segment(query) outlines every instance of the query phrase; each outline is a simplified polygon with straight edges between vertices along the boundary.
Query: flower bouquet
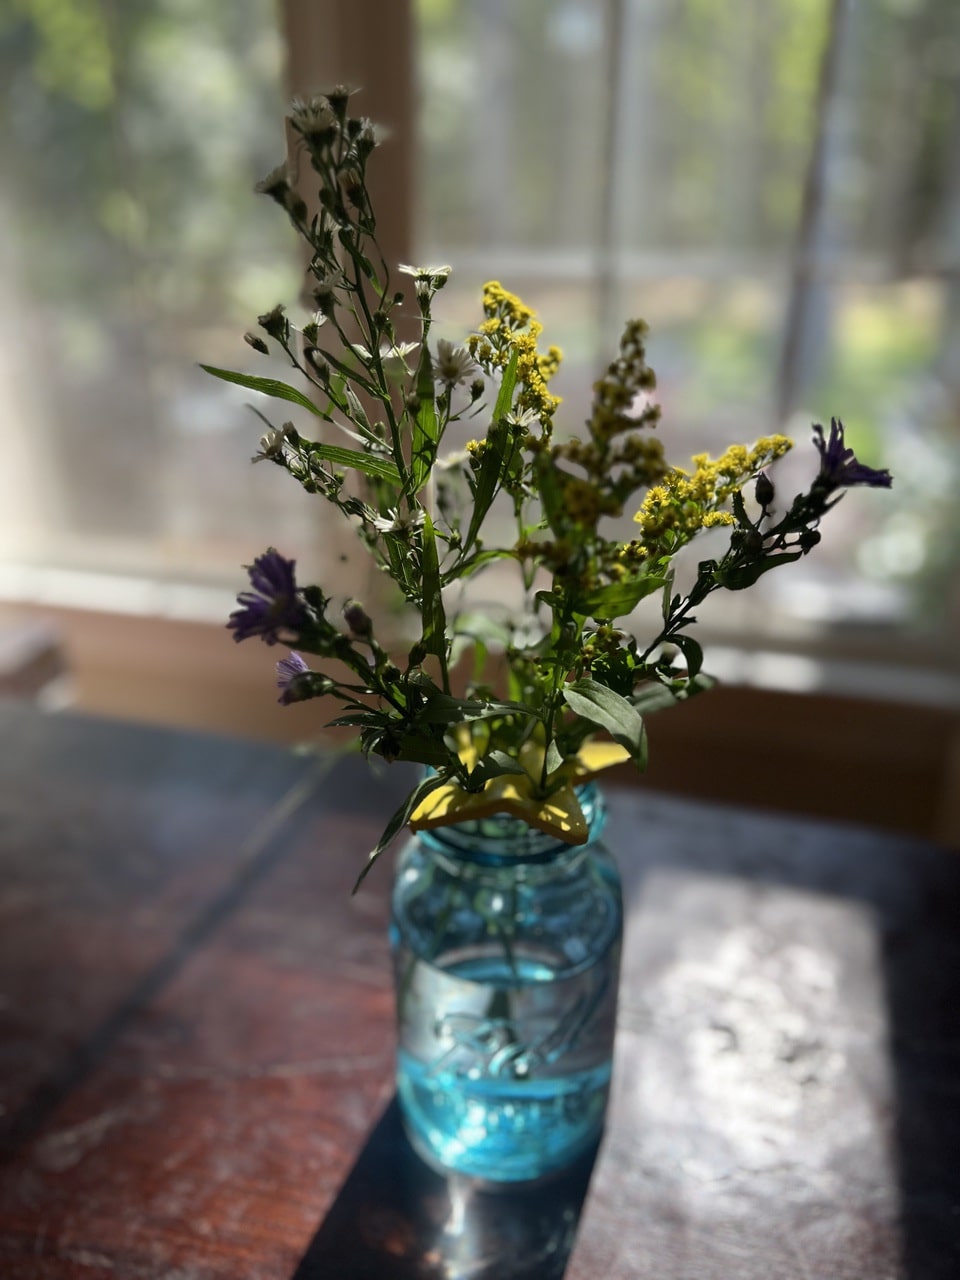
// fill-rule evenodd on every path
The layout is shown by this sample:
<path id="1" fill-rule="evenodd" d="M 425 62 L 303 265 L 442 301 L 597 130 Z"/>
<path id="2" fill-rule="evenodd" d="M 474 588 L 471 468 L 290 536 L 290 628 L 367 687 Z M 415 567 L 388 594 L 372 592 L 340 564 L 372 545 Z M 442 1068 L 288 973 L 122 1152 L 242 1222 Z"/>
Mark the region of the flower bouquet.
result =
<path id="1" fill-rule="evenodd" d="M 767 470 L 792 444 L 778 434 L 678 467 L 665 460 L 642 320 L 628 321 L 617 353 L 594 387 L 589 417 L 580 436 L 553 430 L 560 399 L 549 389 L 562 359 L 531 308 L 496 281 L 484 285 L 480 323 L 460 344 L 433 336 L 434 312 L 449 266 L 393 267 L 380 254 L 366 173 L 379 141 L 370 121 L 350 114 L 349 94 L 340 88 L 291 108 L 295 155 L 258 186 L 281 206 L 309 249 L 308 288 L 316 313 L 297 327 L 281 305 L 263 315 L 246 342 L 259 353 L 278 347 L 309 388 L 205 366 L 209 373 L 298 408 L 298 422 L 267 422 L 255 460 L 281 467 L 346 520 L 406 608 L 408 642 L 384 634 L 363 604 L 296 581 L 294 562 L 271 547 L 249 566 L 250 582 L 228 624 L 238 642 L 253 636 L 292 648 L 277 664 L 281 703 L 324 698 L 338 710 L 328 723 L 353 729 L 364 754 L 424 765 L 421 776 L 384 830 L 360 877 L 402 828 L 448 836 L 443 872 L 428 868 L 433 889 L 464 854 L 463 833 L 498 844 L 518 829 L 553 849 L 593 845 L 599 808 L 591 780 L 610 765 L 647 762 L 646 715 L 710 687 L 693 629 L 698 609 L 714 591 L 749 589 L 763 574 L 808 555 L 820 543 L 820 521 L 850 486 L 890 486 L 890 474 L 863 466 L 846 445 L 842 423 L 813 428 L 819 463 L 808 490 L 781 504 Z M 478 916 L 470 951 L 494 936 L 505 966 L 486 1004 L 457 994 L 458 1010 L 439 1016 L 436 982 L 420 990 L 407 962 L 397 962 L 403 1000 L 429 1003 L 434 1025 L 447 1028 L 430 1050 L 412 1048 L 407 1112 L 426 1111 L 419 1145 L 443 1163 L 488 1174 L 492 1163 L 464 1164 L 466 1109 L 442 1122 L 435 1115 L 467 1041 L 476 1052 L 468 1070 L 517 1088 L 558 1062 L 556 1046 L 586 1043 L 583 1017 L 554 1035 L 541 1008 L 530 1015 L 541 1031 L 523 1034 L 501 993 L 540 981 L 523 958 L 522 910 L 497 908 L 502 893 L 474 878 L 468 888 L 446 888 L 430 925 L 400 948 L 442 970 L 452 903 Z M 496 564 L 512 566 L 523 593 L 523 610 L 499 622 L 471 611 L 466 583 Z M 674 561 L 703 531 L 720 528 L 728 533 L 720 554 L 699 561 L 689 590 L 676 589 Z M 640 602 L 653 595 L 661 604 L 651 634 L 639 638 L 629 620 Z M 313 213 L 297 189 L 297 172 L 308 165 L 319 193 Z M 533 880 L 532 864 L 514 856 L 510 893 Z M 617 916 L 613 898 L 581 897 L 597 919 Z M 611 1018 L 602 982 L 586 1000 L 592 1017 Z M 565 947 L 581 925 L 570 901 L 562 911 Z M 470 442 L 450 451 L 447 432 L 470 422 Z M 455 1137 L 441 1152 L 423 1136 L 431 1127 Z M 596 1082 L 593 1058 L 564 1077 Z M 466 982 L 479 979 L 458 960 L 444 968 Z M 539 1157 L 508 1177 L 540 1173 L 549 1161 Z M 594 1088 L 588 1116 L 576 1133 L 596 1133 Z M 616 521 L 632 515 L 634 537 L 619 537 Z M 509 1164 L 500 1146 L 491 1159 Z"/>

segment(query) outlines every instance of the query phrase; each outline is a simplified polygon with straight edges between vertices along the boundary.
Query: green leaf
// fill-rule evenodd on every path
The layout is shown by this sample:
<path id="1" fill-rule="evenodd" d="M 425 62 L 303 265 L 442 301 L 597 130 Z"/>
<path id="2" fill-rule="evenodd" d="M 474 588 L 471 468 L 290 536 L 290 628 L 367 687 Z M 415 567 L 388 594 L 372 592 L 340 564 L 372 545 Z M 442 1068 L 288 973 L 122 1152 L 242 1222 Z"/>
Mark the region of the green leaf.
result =
<path id="1" fill-rule="evenodd" d="M 717 572 L 715 576 L 720 585 L 730 590 L 742 590 L 754 585 L 763 574 L 779 565 L 797 560 L 804 553 L 796 552 L 773 555 L 755 563 Z"/>
<path id="2" fill-rule="evenodd" d="M 339 716 L 326 723 L 326 727 L 389 727 L 393 718 L 384 713 L 372 709 L 365 712 L 360 712 Z"/>
<path id="3" fill-rule="evenodd" d="M 555 739 L 551 739 L 546 753 L 545 770 L 548 776 L 553 773 L 563 764 L 563 757 Z"/>
<path id="4" fill-rule="evenodd" d="M 462 700 L 438 691 L 430 695 L 426 703 L 417 713 L 415 718 L 420 724 L 454 724 L 463 722 L 483 709 L 484 704 L 476 700 Z"/>
<path id="5" fill-rule="evenodd" d="M 679 699 L 668 686 L 658 683 L 652 683 L 640 687 L 633 695 L 631 699 L 631 705 L 641 712 L 647 714 L 676 705 Z"/>
<path id="6" fill-rule="evenodd" d="M 503 471 L 504 457 L 502 452 L 493 447 L 488 447 L 484 452 L 474 484 L 474 507 L 469 528 L 464 541 L 464 549 L 472 546 L 482 523 L 496 495 L 497 488 Z M 518 353 L 515 349 L 504 372 L 494 409 L 492 422 L 494 426 L 500 423 L 510 409 L 517 376 Z"/>
<path id="7" fill-rule="evenodd" d="M 422 617 L 423 629 L 421 642 L 426 653 L 434 654 L 440 661 L 441 669 L 446 676 L 446 618 L 442 599 L 441 582 L 436 537 L 433 523 L 429 513 L 425 511 L 422 535 L 422 559 L 421 563 L 422 585 Z"/>
<path id="8" fill-rule="evenodd" d="M 600 620 L 611 621 L 630 613 L 642 599 L 663 587 L 666 580 L 663 576 L 650 576 L 618 582 L 596 590 L 575 596 L 571 604 L 575 612 Z"/>
<path id="9" fill-rule="evenodd" d="M 562 532 L 563 496 L 560 480 L 562 473 L 547 452 L 538 455 L 536 462 L 537 486 L 544 514 L 552 531 L 558 535 Z"/>
<path id="10" fill-rule="evenodd" d="M 470 775 L 471 785 L 483 783 L 492 778 L 508 775 L 521 775 L 525 772 L 516 759 L 499 750 L 493 750 L 480 760 Z"/>
<path id="11" fill-rule="evenodd" d="M 414 494 L 418 493 L 426 483 L 435 459 L 441 435 L 441 425 L 436 410 L 432 363 L 428 347 L 425 341 L 421 347 L 416 383 L 416 394 L 419 406 L 414 422 L 411 473 Z"/>
<path id="12" fill-rule="evenodd" d="M 500 421 L 511 410 L 513 395 L 516 385 L 519 354 L 515 349 L 504 371 L 494 408 L 493 415 L 494 422 Z"/>
<path id="13" fill-rule="evenodd" d="M 645 751 L 643 720 L 636 708 L 621 695 L 591 679 L 584 679 L 562 689 L 564 699 L 573 711 L 582 718 L 607 730 L 613 739 L 628 749 L 635 760 L 639 763 Z"/>
<path id="14" fill-rule="evenodd" d="M 429 776 L 421 781 L 409 794 L 392 816 L 371 853 L 353 888 L 355 894 L 364 879 L 377 859 L 405 825 L 421 800 L 448 781 L 448 773 L 438 773 Z"/>
<path id="15" fill-rule="evenodd" d="M 410 557 L 406 546 L 401 547 L 398 541 L 391 537 L 384 537 L 384 543 L 390 566 L 391 575 L 396 583 L 401 587 L 408 599 L 414 594 L 417 587 L 415 562 Z"/>
<path id="16" fill-rule="evenodd" d="M 739 526 L 744 529 L 755 529 L 756 527 L 753 522 L 749 519 L 742 494 L 741 490 L 735 490 L 732 496 L 732 507 Z"/>
<path id="17" fill-rule="evenodd" d="M 533 708 L 519 702 L 499 701 L 478 703 L 480 709 L 465 716 L 465 720 L 479 720 L 507 716 L 519 715 L 538 720 L 543 720 L 542 714 Z"/>
<path id="18" fill-rule="evenodd" d="M 244 374 L 207 365 L 201 364 L 203 370 L 220 379 L 272 397 L 288 401 L 306 409 L 317 416 L 323 416 L 320 410 L 308 397 L 298 390 L 279 380 Z"/>
<path id="19" fill-rule="evenodd" d="M 674 634 L 669 637 L 669 642 L 675 645 L 682 653 L 686 662 L 688 676 L 692 678 L 696 677 L 702 668 L 704 655 L 701 645 L 693 636 L 681 634 Z"/>
<path id="20" fill-rule="evenodd" d="M 427 734 L 408 731 L 401 731 L 400 743 L 396 756 L 398 760 L 423 764 L 438 768 L 449 765 L 451 754 L 443 743 Z"/>
<path id="21" fill-rule="evenodd" d="M 458 581 L 470 576 L 493 561 L 516 557 L 513 548 L 490 548 L 476 553 L 466 559 L 455 564 L 447 576 L 446 581 Z"/>
<path id="22" fill-rule="evenodd" d="M 310 452 L 319 455 L 321 459 L 331 462 L 335 465 L 356 469 L 372 477 L 389 481 L 399 487 L 400 477 L 395 463 L 390 459 L 380 455 L 347 449 L 339 446 L 324 444 L 315 444 Z"/>
<path id="23" fill-rule="evenodd" d="M 679 603 L 679 596 L 673 596 L 671 599 L 675 575 L 675 569 L 671 566 L 663 578 L 662 616 L 664 621 L 667 621 L 672 611 L 678 607 Z"/>

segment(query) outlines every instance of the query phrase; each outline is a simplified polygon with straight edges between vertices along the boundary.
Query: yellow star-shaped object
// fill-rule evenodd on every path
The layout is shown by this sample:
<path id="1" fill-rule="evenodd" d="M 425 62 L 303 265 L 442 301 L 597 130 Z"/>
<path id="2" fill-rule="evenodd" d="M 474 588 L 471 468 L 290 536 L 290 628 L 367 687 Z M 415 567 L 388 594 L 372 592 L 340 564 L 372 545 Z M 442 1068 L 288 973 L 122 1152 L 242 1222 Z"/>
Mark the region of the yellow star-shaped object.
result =
<path id="1" fill-rule="evenodd" d="M 444 784 L 424 798 L 413 812 L 409 824 L 412 830 L 424 830 L 505 813 L 569 844 L 586 844 L 589 832 L 575 789 L 608 768 L 631 759 L 625 747 L 612 742 L 587 742 L 576 755 L 564 761 L 546 780 L 547 796 L 537 794 L 544 755 L 543 745 L 529 740 L 521 749 L 518 762 L 525 772 L 499 776 L 489 780 L 480 792 L 467 792 L 454 782 Z M 473 744 L 466 744 L 459 751 L 461 759 L 471 772 L 479 758 Z"/>

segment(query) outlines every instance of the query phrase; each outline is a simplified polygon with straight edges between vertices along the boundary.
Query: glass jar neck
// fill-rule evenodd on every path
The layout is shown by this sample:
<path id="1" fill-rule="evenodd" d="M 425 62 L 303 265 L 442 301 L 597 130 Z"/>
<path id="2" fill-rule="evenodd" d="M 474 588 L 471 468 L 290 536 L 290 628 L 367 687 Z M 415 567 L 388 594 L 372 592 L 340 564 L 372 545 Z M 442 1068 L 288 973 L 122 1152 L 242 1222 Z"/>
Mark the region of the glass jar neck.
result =
<path id="1" fill-rule="evenodd" d="M 500 814 L 421 832 L 419 838 L 432 852 L 449 862 L 490 868 L 547 865 L 559 866 L 579 857 L 589 845 L 599 839 L 605 822 L 606 812 L 602 794 L 595 783 L 590 782 L 576 789 L 589 832 L 587 843 L 574 845 L 566 843 L 508 814 Z"/>

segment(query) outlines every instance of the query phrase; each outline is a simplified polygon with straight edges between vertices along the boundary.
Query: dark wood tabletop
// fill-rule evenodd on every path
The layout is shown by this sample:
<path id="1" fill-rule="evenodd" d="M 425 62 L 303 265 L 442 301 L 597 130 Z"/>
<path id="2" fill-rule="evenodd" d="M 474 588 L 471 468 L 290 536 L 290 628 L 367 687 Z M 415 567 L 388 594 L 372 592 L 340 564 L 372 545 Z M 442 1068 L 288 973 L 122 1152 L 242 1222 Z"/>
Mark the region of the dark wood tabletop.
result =
<path id="1" fill-rule="evenodd" d="M 393 768 L 375 778 L 359 760 L 313 761 L 272 747 L 37 712 L 14 704 L 0 707 L 0 1271 L 3 1280 L 560 1280 L 957 1280 L 960 1263 L 960 860 L 939 850 L 874 831 L 668 800 L 640 789 L 612 791 L 608 837 L 624 873 L 628 916 L 613 1102 L 601 1151 L 549 1185 L 494 1196 L 427 1170 L 410 1150 L 399 1127 L 392 1085 L 392 995 L 385 928 L 389 858 L 350 896 L 359 865 L 402 792 L 405 775 Z"/>

